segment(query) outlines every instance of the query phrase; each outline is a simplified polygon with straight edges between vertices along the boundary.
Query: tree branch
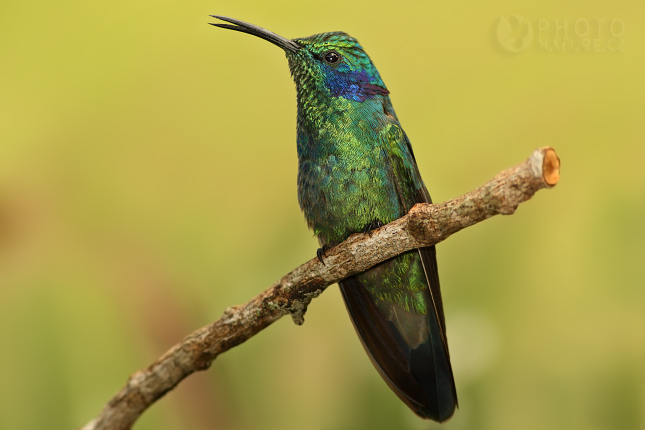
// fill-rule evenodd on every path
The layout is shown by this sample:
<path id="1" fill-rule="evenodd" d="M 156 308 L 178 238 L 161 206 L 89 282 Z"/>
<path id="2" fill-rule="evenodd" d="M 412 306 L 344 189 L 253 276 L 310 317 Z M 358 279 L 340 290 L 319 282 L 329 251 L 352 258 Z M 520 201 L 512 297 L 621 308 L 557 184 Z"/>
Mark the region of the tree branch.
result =
<path id="1" fill-rule="evenodd" d="M 513 214 L 520 203 L 529 199 L 540 189 L 553 187 L 558 183 L 560 161 L 553 148 L 545 147 L 537 150 L 524 162 L 500 173 L 481 187 L 452 200 L 438 204 L 417 204 L 403 217 L 368 234 L 354 234 L 345 241 L 327 252 L 324 264 L 315 258 L 295 269 L 266 290 L 242 306 L 227 308 L 220 319 L 192 333 L 165 353 L 152 365 L 131 375 L 127 383 L 108 403 L 97 417 L 84 426 L 81 430 L 121 430 L 130 428 L 142 412 L 194 371 L 206 370 L 218 355 L 247 340 L 284 315 L 290 314 L 297 325 L 303 324 L 307 305 L 329 286 L 408 250 L 437 244 L 460 230 L 498 214 L 506 215 Z"/>

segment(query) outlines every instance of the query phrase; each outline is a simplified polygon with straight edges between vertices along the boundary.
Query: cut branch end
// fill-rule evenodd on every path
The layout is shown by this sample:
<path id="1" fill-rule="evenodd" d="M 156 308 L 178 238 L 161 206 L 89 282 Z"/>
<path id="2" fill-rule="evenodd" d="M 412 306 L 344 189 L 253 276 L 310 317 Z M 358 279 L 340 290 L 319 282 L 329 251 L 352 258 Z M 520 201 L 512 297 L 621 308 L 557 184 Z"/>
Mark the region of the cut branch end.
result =
<path id="1" fill-rule="evenodd" d="M 543 176 L 545 183 L 549 186 L 555 186 L 559 180 L 560 160 L 553 148 L 548 147 L 544 149 L 543 172 Z"/>

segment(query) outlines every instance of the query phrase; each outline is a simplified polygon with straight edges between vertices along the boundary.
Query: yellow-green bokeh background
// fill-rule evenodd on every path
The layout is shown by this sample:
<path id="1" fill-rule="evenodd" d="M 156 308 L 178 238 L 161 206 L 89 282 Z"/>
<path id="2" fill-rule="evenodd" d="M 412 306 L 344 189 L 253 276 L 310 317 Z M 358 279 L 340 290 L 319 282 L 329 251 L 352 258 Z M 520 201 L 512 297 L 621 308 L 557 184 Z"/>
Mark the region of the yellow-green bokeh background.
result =
<path id="1" fill-rule="evenodd" d="M 226 307 L 246 301 L 315 253 L 318 244 L 307 229 L 296 200 L 295 93 L 282 52 L 255 37 L 208 27 L 208 13 L 224 14 L 258 24 L 290 38 L 343 29 L 359 39 L 379 68 L 400 119 L 413 144 L 421 172 L 434 199 L 440 202 L 472 189 L 546 144 L 555 147 L 563 161 L 561 184 L 540 192 L 513 216 L 493 218 L 451 238 L 438 247 L 448 331 L 461 409 L 443 426 L 416 419 L 382 382 L 359 345 L 335 285 L 312 303 L 302 328 L 285 318 L 256 337 L 217 359 L 209 371 L 192 376 L 143 415 L 135 429 L 523 429 L 634 429 L 638 427 L 644 311 L 645 124 L 645 5 L 642 0 L 546 2 L 344 2 L 175 2 L 167 1 L 59 2 L 7 0 L 0 9 L 0 429 L 73 429 L 90 420 L 135 370 L 144 367 L 189 332 L 219 317 Z M 499 16 L 523 14 L 535 27 L 538 19 L 624 21 L 623 52 L 543 52 L 535 46 L 515 56 L 502 48 L 494 36 Z"/>

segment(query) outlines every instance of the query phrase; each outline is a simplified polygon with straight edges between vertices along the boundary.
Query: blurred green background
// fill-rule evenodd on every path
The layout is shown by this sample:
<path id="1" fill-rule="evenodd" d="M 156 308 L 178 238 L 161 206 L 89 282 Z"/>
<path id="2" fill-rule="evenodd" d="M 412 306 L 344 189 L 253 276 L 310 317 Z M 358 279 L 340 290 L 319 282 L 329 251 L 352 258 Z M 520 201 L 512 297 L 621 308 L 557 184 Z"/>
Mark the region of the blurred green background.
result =
<path id="1" fill-rule="evenodd" d="M 295 92 L 282 51 L 257 38 L 208 26 L 208 14 L 222 14 L 257 24 L 289 38 L 342 29 L 359 39 L 380 70 L 401 121 L 412 142 L 423 177 L 435 201 L 447 200 L 478 186 L 503 169 L 522 161 L 538 146 L 553 145 L 562 159 L 562 179 L 555 189 L 541 191 L 512 216 L 497 217 L 468 229 L 438 246 L 446 316 L 460 409 L 444 426 L 417 419 L 388 389 L 366 357 L 348 318 L 336 285 L 312 303 L 302 328 L 284 318 L 245 344 L 217 358 L 210 370 L 192 376 L 143 415 L 135 429 L 525 429 L 636 429 L 639 422 L 644 317 L 645 111 L 645 4 L 640 0 L 605 2 L 596 1 L 464 2 L 180 2 L 168 1 L 58 2 L 9 0 L 0 4 L 0 402 L 0 429 L 73 429 L 89 421 L 135 370 L 145 367 L 186 334 L 218 318 L 226 307 L 243 303 L 316 253 L 317 243 L 303 220 L 296 199 Z"/>

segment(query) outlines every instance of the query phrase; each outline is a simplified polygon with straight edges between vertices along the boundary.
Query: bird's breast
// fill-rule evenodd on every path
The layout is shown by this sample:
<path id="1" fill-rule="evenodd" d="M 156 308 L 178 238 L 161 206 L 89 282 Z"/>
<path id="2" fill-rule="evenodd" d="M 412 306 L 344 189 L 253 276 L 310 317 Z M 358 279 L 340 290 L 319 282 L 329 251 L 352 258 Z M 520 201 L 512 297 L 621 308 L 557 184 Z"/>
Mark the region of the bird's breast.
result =
<path id="1" fill-rule="evenodd" d="M 390 153 L 384 133 L 382 122 L 375 124 L 360 119 L 355 121 L 348 121 L 344 126 L 323 128 L 315 133 L 299 133 L 298 139 L 299 151 L 298 194 L 300 205 L 310 226 L 323 244 L 332 244 L 339 243 L 353 233 L 362 231 L 366 225 L 376 220 L 387 223 L 401 216 L 406 211 L 401 207 L 397 193 L 396 179 L 388 167 Z"/>

